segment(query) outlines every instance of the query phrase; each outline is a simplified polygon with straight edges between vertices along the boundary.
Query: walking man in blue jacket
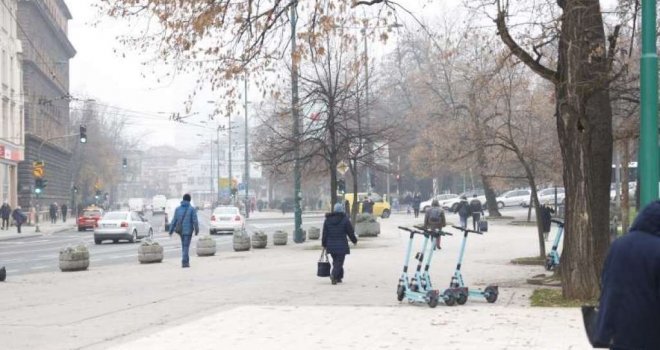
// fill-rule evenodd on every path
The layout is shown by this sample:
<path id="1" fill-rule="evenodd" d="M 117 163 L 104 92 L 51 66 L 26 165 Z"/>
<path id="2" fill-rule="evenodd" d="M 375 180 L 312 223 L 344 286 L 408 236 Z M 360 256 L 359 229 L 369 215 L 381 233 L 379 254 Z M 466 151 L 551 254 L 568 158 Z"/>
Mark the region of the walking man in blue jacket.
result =
<path id="1" fill-rule="evenodd" d="M 199 229 L 197 214 L 195 208 L 191 206 L 191 197 L 189 194 L 185 194 L 180 206 L 176 208 L 173 218 L 170 224 L 169 231 L 170 238 L 175 231 L 180 235 L 182 248 L 182 267 L 186 268 L 190 267 L 189 260 L 189 249 L 192 238 L 192 234 L 198 235 Z"/>
<path id="2" fill-rule="evenodd" d="M 596 347 L 607 347 L 618 350 L 643 350 L 660 349 L 660 334 L 659 330 L 660 320 L 660 201 L 655 201 L 645 207 L 638 216 L 627 234 L 613 242 L 603 267 L 601 286 L 600 307 L 592 341 Z"/>
<path id="3" fill-rule="evenodd" d="M 340 203 L 335 203 L 333 212 L 326 214 L 326 218 L 324 222 L 322 234 L 322 245 L 331 256 L 333 261 L 332 262 L 331 281 L 333 285 L 341 283 L 344 276 L 344 271 L 343 266 L 346 254 L 350 254 L 350 249 L 348 243 L 349 238 L 355 246 L 357 242 L 353 227 L 348 217 L 344 212 L 344 206 Z"/>

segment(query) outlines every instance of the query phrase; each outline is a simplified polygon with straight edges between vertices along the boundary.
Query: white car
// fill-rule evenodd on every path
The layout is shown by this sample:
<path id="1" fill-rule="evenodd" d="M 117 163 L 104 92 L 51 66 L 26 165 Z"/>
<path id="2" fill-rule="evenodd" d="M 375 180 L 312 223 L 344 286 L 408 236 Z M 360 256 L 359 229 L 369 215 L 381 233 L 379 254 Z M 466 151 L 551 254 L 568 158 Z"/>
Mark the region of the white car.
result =
<path id="1" fill-rule="evenodd" d="M 500 210 L 505 207 L 514 206 L 518 206 L 522 204 L 525 200 L 529 200 L 531 194 L 531 190 L 512 190 L 502 194 L 502 195 L 496 198 L 497 205 Z"/>
<path id="2" fill-rule="evenodd" d="M 444 201 L 441 206 L 444 210 L 448 210 L 451 212 L 455 213 L 459 204 L 461 196 L 465 196 L 469 204 L 469 202 L 474 198 L 474 194 L 476 194 L 479 201 L 481 201 L 483 207 L 487 206 L 486 205 L 486 198 L 483 190 L 479 189 L 471 191 L 465 192 L 461 194 L 456 198 Z"/>
<path id="3" fill-rule="evenodd" d="M 541 205 L 545 204 L 549 204 L 554 205 L 555 199 L 555 189 L 556 188 L 552 187 L 541 190 L 537 192 L 539 202 Z M 560 204 L 564 203 L 565 191 L 563 187 L 557 187 L 557 203 Z M 531 195 L 525 199 L 521 204 L 524 207 L 529 207 L 531 200 Z"/>
<path id="4" fill-rule="evenodd" d="M 209 226 L 210 233 L 211 235 L 223 232 L 232 233 L 236 230 L 241 230 L 245 228 L 245 221 L 238 208 L 234 206 L 221 206 L 214 209 L 211 218 Z"/>
<path id="5" fill-rule="evenodd" d="M 441 207 L 447 202 L 451 200 L 459 198 L 459 194 L 440 194 L 426 201 L 420 203 L 420 207 L 422 212 L 424 212 L 431 207 L 432 202 L 435 198 L 439 203 Z"/>
<path id="6" fill-rule="evenodd" d="M 94 231 L 94 240 L 95 244 L 100 244 L 105 240 L 111 240 L 116 243 L 120 240 L 126 240 L 132 243 L 144 238 L 153 239 L 153 229 L 149 221 L 144 218 L 136 211 L 115 211 L 105 213 L 99 221 L 97 226 Z"/>

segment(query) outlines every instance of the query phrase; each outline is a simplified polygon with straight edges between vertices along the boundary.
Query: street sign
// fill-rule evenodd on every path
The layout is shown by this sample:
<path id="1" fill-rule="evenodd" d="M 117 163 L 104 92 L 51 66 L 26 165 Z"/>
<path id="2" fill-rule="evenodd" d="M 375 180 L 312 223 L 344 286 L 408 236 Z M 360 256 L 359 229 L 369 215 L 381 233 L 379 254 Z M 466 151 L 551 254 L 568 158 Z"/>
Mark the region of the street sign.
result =
<path id="1" fill-rule="evenodd" d="M 242 182 L 238 184 L 238 190 L 240 191 L 244 191 L 245 189 L 245 183 Z"/>
<path id="2" fill-rule="evenodd" d="M 341 161 L 337 166 L 337 171 L 343 176 L 347 172 L 349 167 L 348 166 L 344 161 Z"/>

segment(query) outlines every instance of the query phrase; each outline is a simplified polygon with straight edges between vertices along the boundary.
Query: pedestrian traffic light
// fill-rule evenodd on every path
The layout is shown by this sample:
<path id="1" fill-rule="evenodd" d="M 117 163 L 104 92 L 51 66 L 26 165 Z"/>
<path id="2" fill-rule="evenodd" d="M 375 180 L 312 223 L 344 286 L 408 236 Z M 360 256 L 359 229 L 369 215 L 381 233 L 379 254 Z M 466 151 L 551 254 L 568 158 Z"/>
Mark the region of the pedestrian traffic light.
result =
<path id="1" fill-rule="evenodd" d="M 123 168 L 127 168 L 127 159 L 125 158 L 123 158 L 122 162 L 122 166 Z"/>
<path id="2" fill-rule="evenodd" d="M 76 193 L 78 193 L 78 189 L 77 186 L 74 186 L 73 188 L 73 192 Z"/>
<path id="3" fill-rule="evenodd" d="M 344 193 L 345 193 L 346 189 L 345 179 L 339 179 L 337 182 L 337 187 L 339 192 Z"/>
<path id="4" fill-rule="evenodd" d="M 87 141 L 86 131 L 86 127 L 84 125 L 80 125 L 80 143 L 86 143 Z"/>

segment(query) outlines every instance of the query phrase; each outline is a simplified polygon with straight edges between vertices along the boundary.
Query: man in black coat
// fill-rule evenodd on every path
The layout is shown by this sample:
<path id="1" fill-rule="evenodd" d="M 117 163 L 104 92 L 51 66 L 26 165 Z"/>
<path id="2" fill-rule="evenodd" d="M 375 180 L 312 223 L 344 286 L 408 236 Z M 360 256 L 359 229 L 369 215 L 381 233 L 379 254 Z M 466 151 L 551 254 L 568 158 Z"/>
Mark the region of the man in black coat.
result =
<path id="1" fill-rule="evenodd" d="M 332 257 L 332 262 L 331 281 L 333 285 L 341 283 L 344 276 L 344 271 L 343 266 L 346 255 L 350 253 L 347 237 L 356 245 L 357 241 L 353 227 L 347 215 L 345 215 L 342 203 L 335 203 L 333 212 L 326 214 L 326 218 L 323 225 L 322 238 L 322 245 Z"/>
<path id="2" fill-rule="evenodd" d="M 600 306 L 592 340 L 598 345 L 612 349 L 632 349 L 641 350 L 660 349 L 660 333 L 658 329 L 660 322 L 660 201 L 655 201 L 644 208 L 635 221 L 627 234 L 613 242 L 606 259 L 602 273 Z"/>
<path id="3" fill-rule="evenodd" d="M 7 201 L 6 202 L 5 200 L 0 208 L 0 217 L 2 220 L 2 224 L 1 228 L 7 230 L 9 229 L 9 219 L 12 211 L 10 206 Z"/>

